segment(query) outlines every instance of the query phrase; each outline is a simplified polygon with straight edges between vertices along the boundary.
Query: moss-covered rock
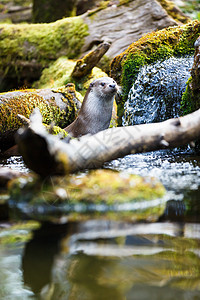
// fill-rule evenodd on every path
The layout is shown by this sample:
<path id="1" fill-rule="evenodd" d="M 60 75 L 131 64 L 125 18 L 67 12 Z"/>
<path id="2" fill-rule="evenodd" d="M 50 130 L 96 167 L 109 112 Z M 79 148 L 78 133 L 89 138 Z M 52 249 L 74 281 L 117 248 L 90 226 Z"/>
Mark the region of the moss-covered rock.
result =
<path id="1" fill-rule="evenodd" d="M 192 75 L 189 79 L 187 83 L 186 91 L 183 93 L 182 100 L 182 104 L 181 108 L 184 115 L 192 112 L 200 108 L 200 37 L 196 40 L 195 44 L 195 48 L 194 61 L 193 65 L 191 69 L 191 75 Z M 200 149 L 200 141 L 196 142 L 196 147 L 199 152 Z"/>
<path id="2" fill-rule="evenodd" d="M 5 93 L 0 94 L 0 138 L 1 150 L 9 149 L 14 143 L 14 135 L 17 129 L 19 129 L 22 125 L 22 121 L 17 117 L 18 113 L 22 115 L 28 119 L 34 108 L 38 107 L 40 110 L 45 124 L 49 124 L 53 122 L 55 126 L 60 126 L 58 127 L 64 128 L 74 120 L 77 114 L 77 111 L 80 106 L 80 101 L 76 98 L 75 89 L 73 84 L 68 84 L 68 85 L 61 87 L 57 89 L 42 89 L 38 90 L 34 89 L 17 91 Z"/>
<path id="3" fill-rule="evenodd" d="M 53 59 L 60 57 L 63 54 L 70 58 L 76 57 L 80 52 L 80 50 L 84 43 L 84 37 L 88 35 L 87 26 L 80 17 L 75 17 L 73 18 L 66 18 L 50 24 L 20 24 L 16 25 L 2 24 L 0 25 L 1 39 L 0 43 L 1 55 L 1 66 L 7 61 L 15 62 L 21 58 L 29 60 L 38 59 L 44 66 Z"/>
<path id="4" fill-rule="evenodd" d="M 123 108 L 125 100 L 126 101 L 128 93 L 134 82 L 139 71 L 141 67 L 147 64 L 153 63 L 159 60 L 163 60 L 169 57 L 174 56 L 184 56 L 188 54 L 194 54 L 194 43 L 200 34 L 200 23 L 196 20 L 186 25 L 174 27 L 172 27 L 155 32 L 150 33 L 144 36 L 136 42 L 132 44 L 126 51 L 119 55 L 114 58 L 111 64 L 111 75 L 116 81 L 122 85 L 124 95 L 122 100 L 118 107 L 118 115 L 122 117 Z"/>
<path id="5" fill-rule="evenodd" d="M 36 177 L 29 176 L 17 178 L 9 183 L 10 199 L 15 202 L 16 208 L 19 203 L 24 203 L 24 207 L 36 209 L 40 206 L 44 206 L 44 211 L 47 216 L 50 210 L 51 217 L 66 215 L 73 220 L 78 220 L 87 217 L 92 213 L 102 218 L 102 214 L 113 218 L 117 218 L 117 214 L 121 212 L 123 216 L 132 220 L 141 219 L 155 219 L 164 212 L 165 203 L 161 200 L 155 204 L 152 200 L 163 197 L 165 193 L 165 187 L 155 179 L 151 178 L 144 178 L 134 175 L 130 175 L 108 170 L 96 170 L 84 175 L 75 175 L 67 177 L 53 177 L 47 178 L 42 181 Z M 38 214 L 37 219 L 45 217 Z"/>
<path id="6" fill-rule="evenodd" d="M 187 86 L 185 92 L 183 93 L 181 106 L 182 114 L 185 115 L 190 113 L 200 108 L 200 94 L 195 97 L 194 97 L 191 85 L 192 79 L 192 77 L 190 77 L 187 83 Z"/>

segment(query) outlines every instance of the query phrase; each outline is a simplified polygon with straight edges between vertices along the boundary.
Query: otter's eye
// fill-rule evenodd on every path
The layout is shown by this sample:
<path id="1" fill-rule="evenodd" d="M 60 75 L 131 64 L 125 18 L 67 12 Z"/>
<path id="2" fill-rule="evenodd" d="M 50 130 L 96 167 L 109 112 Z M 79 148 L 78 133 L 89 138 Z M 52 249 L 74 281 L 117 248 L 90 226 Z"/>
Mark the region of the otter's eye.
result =
<path id="1" fill-rule="evenodd" d="M 101 86 L 105 86 L 105 83 L 103 82 L 102 81 Z"/>

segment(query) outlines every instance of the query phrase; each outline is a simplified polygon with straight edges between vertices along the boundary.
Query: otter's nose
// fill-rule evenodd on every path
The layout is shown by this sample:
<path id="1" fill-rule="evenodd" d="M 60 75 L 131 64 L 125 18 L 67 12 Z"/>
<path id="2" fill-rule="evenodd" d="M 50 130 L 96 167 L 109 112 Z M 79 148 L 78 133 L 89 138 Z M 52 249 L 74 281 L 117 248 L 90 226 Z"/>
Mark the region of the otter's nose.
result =
<path id="1" fill-rule="evenodd" d="M 109 87 L 113 89 L 117 86 L 114 84 L 110 84 Z"/>

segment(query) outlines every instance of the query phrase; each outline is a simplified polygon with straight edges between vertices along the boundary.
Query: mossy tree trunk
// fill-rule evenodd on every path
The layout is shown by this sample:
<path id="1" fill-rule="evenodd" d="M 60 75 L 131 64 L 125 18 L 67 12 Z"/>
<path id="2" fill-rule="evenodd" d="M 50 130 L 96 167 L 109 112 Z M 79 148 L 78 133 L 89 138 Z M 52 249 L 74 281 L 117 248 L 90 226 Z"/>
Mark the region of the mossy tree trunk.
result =
<path id="1" fill-rule="evenodd" d="M 1 91 L 9 90 L 11 85 L 11 88 L 23 86 L 38 79 L 40 76 L 42 69 L 48 66 L 58 58 L 64 55 L 69 58 L 73 58 L 78 56 L 84 43 L 84 39 L 88 33 L 87 26 L 79 16 L 74 18 L 68 18 L 49 24 L 19 24 L 15 25 L 11 24 L 0 24 L 0 88 Z"/>

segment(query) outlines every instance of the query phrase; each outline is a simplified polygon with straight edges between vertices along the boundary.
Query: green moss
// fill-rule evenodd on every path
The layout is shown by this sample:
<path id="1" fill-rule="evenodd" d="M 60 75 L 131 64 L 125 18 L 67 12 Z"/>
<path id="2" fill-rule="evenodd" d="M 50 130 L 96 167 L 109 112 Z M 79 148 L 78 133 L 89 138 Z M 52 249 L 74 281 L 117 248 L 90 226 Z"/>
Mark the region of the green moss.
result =
<path id="1" fill-rule="evenodd" d="M 100 69 L 96 67 L 94 67 L 91 73 L 81 78 L 76 80 L 72 79 L 75 85 L 77 90 L 83 95 L 85 95 L 86 92 L 89 87 L 90 83 L 94 80 L 98 78 L 105 77 L 108 75 L 105 73 Z"/>
<path id="2" fill-rule="evenodd" d="M 190 77 L 187 83 L 187 86 L 185 91 L 182 96 L 181 107 L 181 111 L 182 115 L 186 115 L 191 113 L 199 109 L 200 107 L 200 94 L 199 92 L 194 95 L 193 91 L 191 87 L 192 77 Z M 195 150 L 198 152 L 200 152 L 200 140 L 197 140 L 195 143 Z"/>
<path id="3" fill-rule="evenodd" d="M 14 71 L 20 70 L 20 64 L 17 62 L 20 60 L 25 61 L 23 60 L 30 61 L 35 60 L 42 65 L 41 67 L 47 66 L 52 60 L 56 60 L 59 56 L 65 55 L 69 58 L 73 58 L 79 55 L 80 50 L 84 43 L 84 39 L 88 34 L 87 26 L 80 17 L 75 17 L 71 18 L 67 18 L 48 24 L 24 24 L 10 25 L 8 24 L 0 25 L 1 38 L 0 43 L 0 50 L 1 54 L 0 69 L 3 74 L 7 73 L 6 67 L 12 63 L 16 70 Z"/>
<path id="4" fill-rule="evenodd" d="M 70 80 L 70 76 L 72 72 L 75 65 L 75 61 L 71 60 L 70 60 L 65 56 L 61 56 L 63 57 L 58 58 L 55 62 L 51 63 L 49 67 L 44 69 L 41 76 L 39 80 L 33 84 L 34 89 L 35 88 L 56 88 L 66 84 L 71 81 Z"/>
<path id="5" fill-rule="evenodd" d="M 125 203 L 137 200 L 149 200 L 163 197 L 165 193 L 165 189 L 161 183 L 154 179 L 146 179 L 136 175 L 126 175 L 115 171 L 107 170 L 95 170 L 86 175 L 79 177 L 81 176 L 74 175 L 66 177 L 52 177 L 48 180 L 41 182 L 36 178 L 26 177 L 19 178 L 12 181 L 9 186 L 12 197 L 23 199 L 25 201 L 31 201 L 31 203 L 42 202 L 54 203 L 57 197 L 57 204 L 65 202 L 74 204 L 79 202 L 88 203 L 105 203 L 108 205 L 112 205 L 118 203 Z M 64 196 L 59 196 L 59 192 L 61 188 Z"/>
<path id="6" fill-rule="evenodd" d="M 130 2 L 132 1 L 130 0 L 119 0 L 119 2 L 118 6 L 124 5 L 129 3 Z"/>
<path id="7" fill-rule="evenodd" d="M 106 1 L 101 1 L 98 6 L 98 7 L 88 12 L 88 16 L 92 18 L 92 19 L 94 18 L 96 13 L 99 11 L 103 10 L 103 9 L 107 8 L 110 2 L 111 1 L 108 1 L 104 0 Z"/>
<path id="8" fill-rule="evenodd" d="M 192 98 L 191 95 L 190 82 L 191 84 L 192 77 L 190 77 L 187 83 L 187 86 L 185 91 L 182 96 L 181 110 L 182 110 L 183 115 L 189 114 L 190 113 L 195 110 L 194 103 L 191 98 Z"/>
<path id="9" fill-rule="evenodd" d="M 68 133 L 63 129 L 58 126 L 56 126 L 48 125 L 44 124 L 45 127 L 50 134 L 55 135 L 60 135 L 58 136 L 62 139 L 68 136 Z"/>
<path id="10" fill-rule="evenodd" d="M 110 70 L 110 68 L 111 58 L 105 55 L 104 55 L 98 63 L 97 66 L 99 68 L 104 72 L 108 74 L 109 74 Z"/>
<path id="11" fill-rule="evenodd" d="M 144 200 L 153 199 L 161 197 L 165 194 L 165 190 L 163 186 L 159 183 L 153 180 L 149 181 L 139 176 L 135 175 L 120 174 L 119 172 L 115 172 L 110 170 L 98 170 L 96 171 L 91 171 L 88 175 L 81 178 L 77 178 L 73 177 L 68 184 L 68 189 L 71 194 L 72 201 L 81 201 L 94 202 L 94 198 L 96 203 L 100 203 L 104 202 L 110 205 L 118 203 L 124 203 L 136 200 Z M 109 185 L 105 184 L 109 181 Z"/>
<path id="12" fill-rule="evenodd" d="M 107 76 L 103 71 L 96 67 L 93 68 L 90 74 L 78 79 L 71 78 L 71 74 L 76 64 L 76 62 L 72 60 L 70 60 L 63 56 L 53 63 L 52 63 L 50 67 L 43 70 L 40 80 L 34 83 L 34 87 L 39 88 L 56 88 L 62 85 L 64 85 L 70 82 L 74 82 L 76 89 L 76 91 L 80 91 L 81 95 L 85 95 L 85 93 L 88 89 L 89 85 L 94 79 Z M 78 96 L 81 102 L 83 96 L 78 95 Z"/>
<path id="13" fill-rule="evenodd" d="M 130 45 L 128 49 L 119 55 L 114 58 L 111 64 L 111 76 L 119 83 L 120 83 L 123 89 L 123 98 L 121 104 L 117 107 L 119 107 L 119 111 L 118 115 L 121 114 L 129 91 L 133 84 L 141 67 L 146 64 L 150 64 L 155 62 L 159 60 L 163 60 L 169 57 L 174 56 L 183 56 L 194 53 L 194 43 L 200 34 L 200 23 L 196 20 L 186 25 L 174 27 L 172 27 L 155 32 L 150 33 L 144 36 L 136 42 Z"/>
<path id="14" fill-rule="evenodd" d="M 157 206 L 149 201 L 154 199 L 161 198 L 165 195 L 165 187 L 155 179 L 151 178 L 143 178 L 139 176 L 125 174 L 109 170 L 96 170 L 80 176 L 74 175 L 63 177 L 57 177 L 55 176 L 42 180 L 35 178 L 31 179 L 32 176 L 19 178 L 9 182 L 9 187 L 10 197 L 14 203 L 23 202 L 29 203 L 31 212 L 33 207 L 38 205 L 41 207 L 43 204 L 45 218 L 49 219 L 44 207 L 51 207 L 51 219 L 55 219 L 57 215 L 58 211 L 63 214 L 67 214 L 69 220 L 81 220 L 85 218 L 91 218 L 91 213 L 90 208 L 92 204 L 94 208 L 93 216 L 119 220 L 121 217 L 128 220 L 154 220 L 164 212 L 165 206 L 165 202 L 160 202 Z M 133 212 L 131 206 L 128 211 L 122 209 L 119 212 L 115 205 L 131 203 L 144 203 L 145 200 L 150 204 L 145 207 L 140 206 Z M 105 205 L 105 211 L 101 214 L 95 205 Z M 82 213 L 77 213 L 75 208 L 77 204 L 84 208 Z M 38 214 L 35 218 L 39 219 L 43 217 Z"/>

